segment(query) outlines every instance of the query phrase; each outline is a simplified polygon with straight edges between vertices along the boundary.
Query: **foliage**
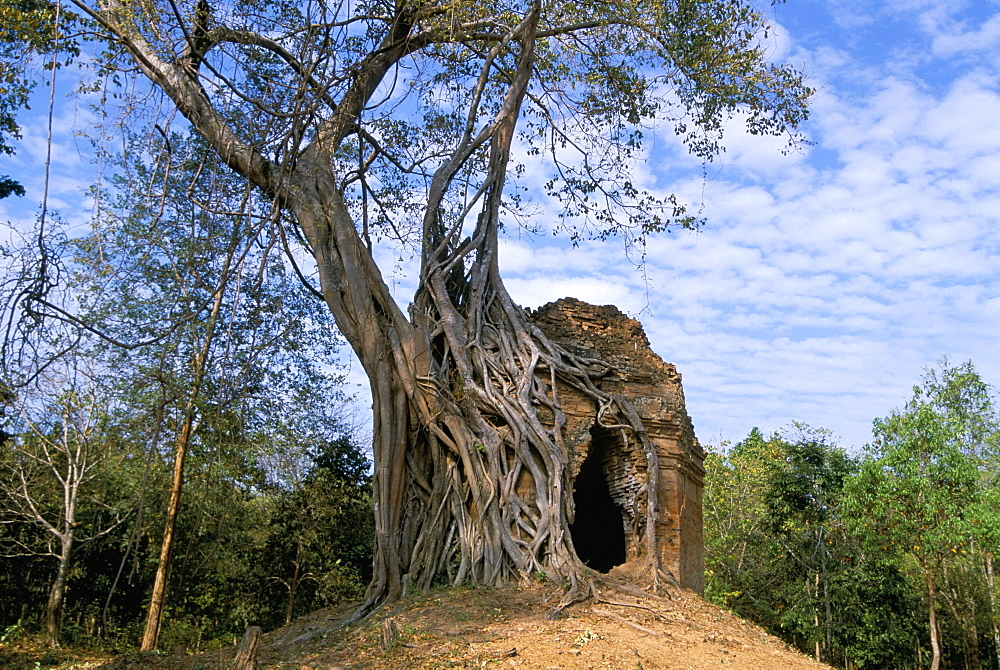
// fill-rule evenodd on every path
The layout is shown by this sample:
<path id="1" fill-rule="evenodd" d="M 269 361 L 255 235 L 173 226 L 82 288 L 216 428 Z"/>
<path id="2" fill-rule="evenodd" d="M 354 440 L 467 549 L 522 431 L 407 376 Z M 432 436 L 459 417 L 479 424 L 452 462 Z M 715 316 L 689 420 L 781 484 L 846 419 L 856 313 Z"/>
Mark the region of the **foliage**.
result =
<path id="1" fill-rule="evenodd" d="M 987 384 L 980 378 L 971 361 L 951 368 L 946 359 L 939 370 L 929 370 L 905 406 L 874 423 L 875 440 L 857 478 L 852 482 L 848 499 L 856 529 L 869 549 L 889 560 L 907 557 L 914 561 L 926 589 L 933 668 L 939 667 L 941 653 L 937 620 L 941 583 L 947 568 L 978 550 L 976 539 L 1000 523 L 1000 512 L 982 503 L 996 494 L 986 492 L 995 487 L 1000 423 Z M 986 547 L 987 553 L 995 553 L 995 545 Z M 957 614 L 957 602 L 950 603 Z"/>
<path id="2" fill-rule="evenodd" d="M 280 559 L 272 563 L 267 577 L 274 602 L 287 602 L 282 619 L 272 623 L 286 623 L 299 614 L 362 596 L 361 585 L 370 580 L 373 537 L 369 463 L 347 436 L 334 440 L 317 443 L 310 456 L 314 466 L 298 488 L 276 492 L 270 499 L 268 533 L 264 547 L 266 554 Z"/>
<path id="3" fill-rule="evenodd" d="M 904 408 L 875 421 L 875 442 L 855 459 L 831 443 L 829 432 L 798 425 L 768 438 L 756 429 L 729 450 L 709 453 L 706 463 L 705 522 L 708 597 L 753 620 L 802 649 L 838 666 L 867 668 L 910 667 L 936 658 L 949 667 L 995 667 L 1000 653 L 1000 624 L 994 561 L 999 550 L 998 501 L 997 415 L 990 386 L 981 379 L 971 362 L 952 367 L 946 362 L 928 371 Z M 931 630 L 939 632 L 938 655 L 927 641 Z"/>
<path id="4" fill-rule="evenodd" d="M 889 553 L 910 553 L 922 564 L 936 570 L 949 555 L 966 550 L 977 519 L 971 519 L 966 515 L 975 499 L 979 473 L 975 462 L 962 453 L 954 439 L 955 433 L 928 404 L 916 404 L 903 414 L 895 414 L 876 424 L 877 439 L 872 452 L 878 456 L 867 461 L 854 484 L 853 509 L 857 517 L 871 519 L 862 523 L 862 527 L 871 529 L 866 536 L 873 549 Z"/>
<path id="5" fill-rule="evenodd" d="M 899 571 L 870 560 L 846 525 L 841 511 L 845 485 L 859 464 L 832 442 L 830 432 L 795 423 L 790 430 L 767 438 L 757 429 L 724 453 L 710 453 L 706 463 L 705 516 L 707 596 L 829 663 L 851 662 L 864 667 L 884 667 L 891 661 L 903 661 L 911 652 L 913 600 Z"/>
<path id="6" fill-rule="evenodd" d="M 704 510 L 706 545 L 706 596 L 715 601 L 733 608 L 735 600 L 747 598 L 745 587 L 760 580 L 750 572 L 770 564 L 757 552 L 767 547 L 768 515 L 767 494 L 781 459 L 781 445 L 777 439 L 767 440 L 756 427 L 747 437 L 727 452 L 709 451 L 705 462 L 706 476 L 704 499 Z"/>
<path id="7" fill-rule="evenodd" d="M 371 510 L 369 465 L 359 449 L 345 436 L 324 445 L 316 443 L 306 451 L 339 454 L 331 462 L 309 456 L 303 463 L 305 479 L 252 491 L 238 486 L 202 458 L 193 459 L 189 470 L 195 502 L 181 517 L 172 592 L 173 598 L 164 629 L 163 647 L 205 648 L 243 633 L 247 625 L 262 625 L 268 630 L 285 623 L 290 601 L 284 584 L 298 564 L 303 583 L 295 599 L 293 616 L 359 597 L 371 566 Z M 156 562 L 163 495 L 151 487 L 145 519 L 136 526 L 122 526 L 84 545 L 75 553 L 67 597 L 64 636 L 68 643 L 122 651 L 132 649 L 142 631 L 143 603 L 151 585 Z M 49 557 L 7 557 L 0 581 L 0 627 L 18 624 L 30 632 L 39 629 L 39 605 L 45 602 L 54 568 Z M 100 471 L 104 489 L 132 503 L 144 484 L 142 468 Z"/>
<path id="8" fill-rule="evenodd" d="M 842 647 L 842 652 L 833 651 L 834 660 L 843 659 L 860 668 L 899 668 L 914 667 L 917 661 L 918 638 L 924 634 L 921 619 L 923 615 L 918 591 L 897 566 L 886 564 L 863 551 L 856 538 L 852 538 L 851 549 L 852 553 L 847 562 L 849 569 L 841 573 L 843 584 L 834 603 L 839 620 L 836 644 Z"/>

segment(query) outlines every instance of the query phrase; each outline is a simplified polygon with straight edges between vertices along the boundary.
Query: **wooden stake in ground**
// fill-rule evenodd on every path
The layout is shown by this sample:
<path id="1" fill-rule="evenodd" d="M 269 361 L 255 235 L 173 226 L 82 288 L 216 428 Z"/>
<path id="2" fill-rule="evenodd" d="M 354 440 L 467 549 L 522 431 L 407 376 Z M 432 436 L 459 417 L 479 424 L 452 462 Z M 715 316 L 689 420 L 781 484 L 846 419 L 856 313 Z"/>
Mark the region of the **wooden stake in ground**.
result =
<path id="1" fill-rule="evenodd" d="M 247 629 L 243 638 L 239 644 L 233 666 L 234 670 L 254 670 L 258 646 L 262 633 L 262 629 L 257 626 L 250 626 Z"/>

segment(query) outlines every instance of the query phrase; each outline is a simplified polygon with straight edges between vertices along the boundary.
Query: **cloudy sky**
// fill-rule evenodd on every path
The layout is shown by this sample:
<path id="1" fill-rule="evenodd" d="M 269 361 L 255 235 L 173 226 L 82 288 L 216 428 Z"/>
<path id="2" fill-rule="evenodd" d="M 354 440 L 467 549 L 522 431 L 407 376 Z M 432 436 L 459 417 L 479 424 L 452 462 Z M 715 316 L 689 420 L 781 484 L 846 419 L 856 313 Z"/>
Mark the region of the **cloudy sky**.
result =
<path id="1" fill-rule="evenodd" d="M 796 420 L 832 430 L 852 451 L 869 441 L 872 420 L 903 404 L 925 367 L 949 355 L 954 362 L 972 359 L 988 382 L 1000 383 L 1000 356 L 995 355 L 1000 303 L 1000 0 L 791 0 L 766 10 L 775 26 L 770 43 L 774 57 L 803 69 L 817 92 L 805 132 L 814 144 L 791 156 L 781 155 L 779 142 L 729 134 L 727 152 L 706 170 L 677 146 L 671 132 L 654 137 L 644 172 L 649 186 L 693 201 L 708 221 L 702 232 L 665 235 L 648 245 L 645 266 L 639 269 L 614 248 L 596 242 L 571 250 L 548 237 L 508 239 L 501 261 L 513 296 L 530 308 L 568 295 L 599 304 L 613 303 L 642 321 L 656 351 L 682 371 L 690 414 L 703 444 L 741 440 L 755 425 L 770 433 Z M 71 136 L 88 118 L 86 107 L 61 102 L 55 118 L 56 146 L 50 200 L 65 216 L 86 221 L 83 188 L 94 180 L 87 147 Z M 39 199 L 46 143 L 44 123 L 27 126 L 19 156 L 2 161 L 0 172 L 23 176 L 29 197 L 0 201 L 0 220 L 24 219 Z M 393 276 L 406 300 L 407 277 Z"/>
<path id="2" fill-rule="evenodd" d="M 768 432 L 798 421 L 832 430 L 849 449 L 859 448 L 871 439 L 871 422 L 904 403 L 925 368 L 947 355 L 956 363 L 972 358 L 986 380 L 1000 384 L 1000 357 L 997 350 L 1000 304 L 1000 1 L 791 0 L 768 11 L 779 28 L 772 43 L 775 56 L 804 70 L 817 92 L 805 131 L 814 145 L 796 155 L 782 156 L 779 143 L 730 134 L 727 153 L 702 176 L 701 166 L 678 151 L 669 134 L 657 139 L 647 165 L 658 188 L 704 203 L 705 228 L 700 233 L 674 233 L 651 242 L 643 272 L 597 243 L 569 252 L 562 267 L 550 261 L 560 250 L 549 240 L 510 241 L 502 262 L 513 296 L 531 307 L 568 295 L 599 304 L 614 303 L 643 322 L 655 350 L 682 371 L 689 412 L 703 444 L 740 440 L 755 425 Z"/>

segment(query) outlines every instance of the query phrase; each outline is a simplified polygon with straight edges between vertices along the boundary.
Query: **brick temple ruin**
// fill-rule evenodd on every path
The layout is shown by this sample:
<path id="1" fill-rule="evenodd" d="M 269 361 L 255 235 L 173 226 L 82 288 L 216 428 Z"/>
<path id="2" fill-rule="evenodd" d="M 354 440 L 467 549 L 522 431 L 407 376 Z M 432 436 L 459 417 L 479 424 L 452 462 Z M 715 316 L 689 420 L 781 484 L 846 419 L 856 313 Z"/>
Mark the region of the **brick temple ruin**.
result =
<path id="1" fill-rule="evenodd" d="M 703 593 L 704 551 L 702 533 L 702 495 L 705 454 L 697 440 L 685 406 L 680 373 L 653 352 L 641 325 L 613 306 L 594 306 L 569 297 L 540 307 L 530 318 L 553 341 L 575 354 L 604 361 L 614 369 L 596 383 L 602 391 L 631 400 L 657 452 L 659 471 L 658 519 L 655 524 L 655 544 L 662 563 L 684 588 Z M 579 558 L 593 569 L 604 572 L 639 559 L 645 549 L 644 537 L 648 506 L 645 493 L 646 455 L 639 441 L 621 431 L 598 428 L 594 400 L 577 390 L 557 384 L 559 402 L 566 415 L 565 441 L 570 452 L 570 469 L 577 517 L 570 529 Z"/>

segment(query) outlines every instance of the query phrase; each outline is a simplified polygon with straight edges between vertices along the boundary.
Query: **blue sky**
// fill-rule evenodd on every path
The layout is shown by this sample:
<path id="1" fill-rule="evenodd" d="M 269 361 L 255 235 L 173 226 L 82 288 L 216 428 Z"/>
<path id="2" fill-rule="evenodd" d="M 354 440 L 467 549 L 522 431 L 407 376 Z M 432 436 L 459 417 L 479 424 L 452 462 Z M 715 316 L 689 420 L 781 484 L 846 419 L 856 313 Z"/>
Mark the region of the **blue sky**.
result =
<path id="1" fill-rule="evenodd" d="M 566 296 L 619 307 L 642 321 L 656 351 L 682 371 L 690 414 L 703 444 L 742 439 L 755 425 L 770 433 L 795 420 L 832 430 L 853 451 L 870 440 L 871 421 L 904 403 L 925 367 L 948 355 L 955 363 L 972 358 L 987 381 L 1000 382 L 1000 356 L 996 355 L 1000 302 L 1000 1 L 930 2 L 923 0 L 790 0 L 766 10 L 775 25 L 769 42 L 774 58 L 801 68 L 817 91 L 805 132 L 814 144 L 790 156 L 781 155 L 781 141 L 743 136 L 734 121 L 725 154 L 706 169 L 684 153 L 668 130 L 655 134 L 639 178 L 650 189 L 679 195 L 698 206 L 708 223 L 701 232 L 667 234 L 649 243 L 644 268 L 629 262 L 619 248 L 594 242 L 573 250 L 551 237 L 515 237 L 504 242 L 501 264 L 513 297 L 530 308 Z M 57 105 L 51 204 L 74 223 L 88 220 L 84 189 L 95 180 L 89 145 L 73 135 L 91 119 L 85 105 L 67 102 Z M 0 200 L 0 220 L 29 220 L 40 197 L 45 144 L 45 123 L 28 123 L 18 157 L 3 160 L 0 172 L 21 177 L 29 191 L 27 198 Z M 409 276 L 404 269 L 386 272 L 404 302 L 410 295 Z"/>
<path id="2" fill-rule="evenodd" d="M 704 203 L 705 229 L 660 237 L 648 246 L 645 269 L 636 269 L 599 243 L 568 251 L 548 240 L 511 240 L 501 261 L 514 298 L 532 307 L 568 294 L 594 303 L 614 303 L 643 322 L 655 350 L 682 371 L 690 416 L 703 443 L 740 440 L 755 425 L 769 432 L 799 421 L 832 430 L 853 451 L 871 440 L 871 421 L 902 405 L 925 368 L 947 355 L 956 363 L 972 358 L 987 381 L 1000 381 L 997 335 L 1000 310 L 1000 2 L 793 0 L 768 10 L 777 27 L 770 45 L 775 56 L 802 69 L 817 92 L 805 131 L 813 145 L 792 156 L 782 156 L 779 141 L 742 136 L 736 123 L 728 138 L 728 151 L 702 175 L 701 166 L 678 149 L 669 134 L 657 139 L 646 164 L 647 185 Z M 561 268 L 550 260 L 565 253 Z"/>

